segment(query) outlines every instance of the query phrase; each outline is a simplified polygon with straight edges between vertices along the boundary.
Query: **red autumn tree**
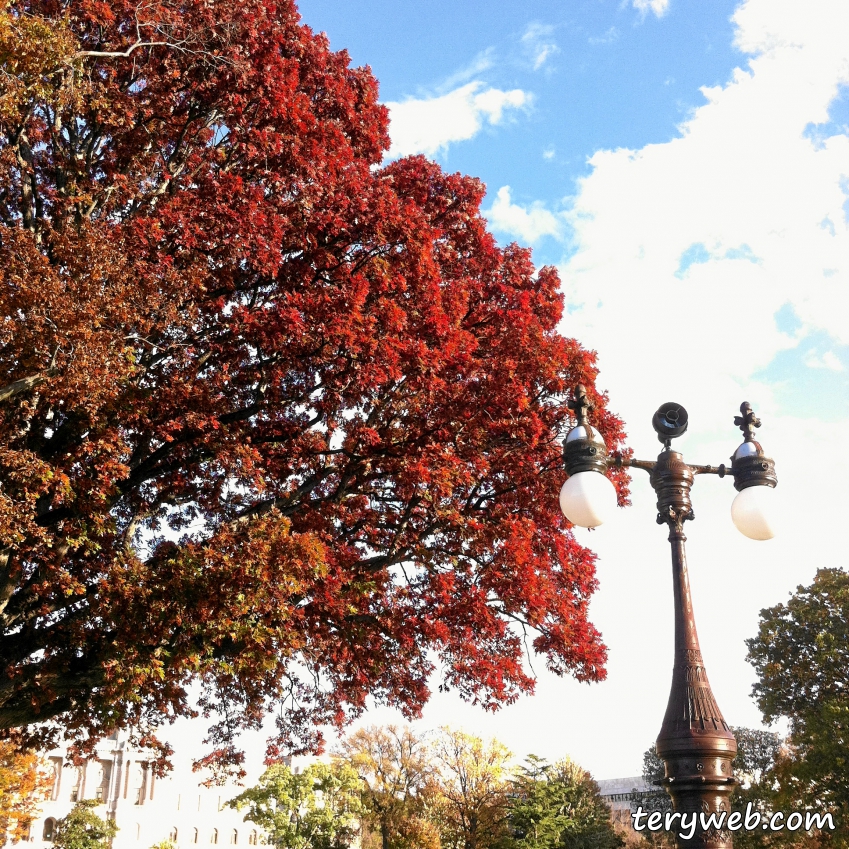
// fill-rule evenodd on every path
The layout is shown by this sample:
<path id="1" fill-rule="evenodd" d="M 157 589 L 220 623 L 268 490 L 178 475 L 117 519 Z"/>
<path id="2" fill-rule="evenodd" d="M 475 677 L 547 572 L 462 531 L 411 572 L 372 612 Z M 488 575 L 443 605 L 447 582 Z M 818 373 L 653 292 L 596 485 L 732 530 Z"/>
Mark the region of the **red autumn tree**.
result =
<path id="1" fill-rule="evenodd" d="M 593 554 L 575 542 L 556 505 L 562 477 L 558 440 L 569 423 L 563 395 L 576 383 L 594 384 L 594 355 L 556 332 L 563 308 L 554 269 L 534 270 L 527 249 L 497 246 L 479 212 L 484 186 L 416 156 L 381 167 L 389 130 L 374 78 L 301 24 L 292 0 L 18 0 L 0 7 L 0 563 L 0 729 L 55 719 L 70 733 L 90 740 L 119 725 L 147 733 L 163 720 L 197 710 L 218 716 L 210 734 L 214 760 L 239 762 L 234 735 L 279 710 L 278 731 L 269 748 L 314 746 L 320 723 L 342 723 L 372 696 L 414 715 L 425 701 L 437 657 L 443 685 L 488 708 L 512 699 L 534 683 L 523 667 L 524 630 L 553 671 L 591 682 L 604 676 L 605 649 L 586 612 L 595 584 Z M 621 424 L 592 389 L 598 427 L 613 448 L 622 441 Z M 40 724 L 29 736 L 45 743 L 53 726 Z"/>

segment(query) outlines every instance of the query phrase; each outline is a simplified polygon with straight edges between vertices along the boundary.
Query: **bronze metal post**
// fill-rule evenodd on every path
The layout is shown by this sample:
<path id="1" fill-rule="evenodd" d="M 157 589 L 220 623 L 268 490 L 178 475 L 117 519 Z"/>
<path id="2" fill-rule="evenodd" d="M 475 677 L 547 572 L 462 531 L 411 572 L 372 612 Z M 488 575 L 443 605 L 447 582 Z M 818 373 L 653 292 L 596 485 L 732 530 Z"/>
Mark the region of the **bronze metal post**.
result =
<path id="1" fill-rule="evenodd" d="M 668 704 L 656 745 L 658 754 L 665 763 L 665 777 L 662 782 L 672 799 L 674 811 L 685 814 L 730 812 L 730 796 L 735 784 L 731 763 L 737 751 L 736 741 L 715 700 L 703 662 L 694 616 L 687 569 L 683 523 L 693 517 L 689 494 L 694 478 L 694 468 L 686 464 L 680 454 L 667 448 L 659 457 L 651 473 L 651 482 L 658 496 L 658 522 L 668 524 L 672 558 L 675 625 L 675 649 L 672 682 Z M 712 826 L 702 830 L 701 818 L 692 838 L 686 840 L 675 833 L 679 846 L 730 849 L 731 833 Z"/>

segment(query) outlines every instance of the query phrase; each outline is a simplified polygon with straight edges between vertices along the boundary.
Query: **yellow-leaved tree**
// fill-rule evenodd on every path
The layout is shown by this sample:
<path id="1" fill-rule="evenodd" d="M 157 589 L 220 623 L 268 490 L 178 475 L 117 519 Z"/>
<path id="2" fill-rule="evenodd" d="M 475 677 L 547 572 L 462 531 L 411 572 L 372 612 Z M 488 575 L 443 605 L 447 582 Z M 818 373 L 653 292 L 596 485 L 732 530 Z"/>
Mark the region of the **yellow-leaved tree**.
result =
<path id="1" fill-rule="evenodd" d="M 364 849 L 440 849 L 438 833 L 429 816 L 432 768 L 426 740 L 407 727 L 389 726 L 359 729 L 341 744 L 340 757 L 356 771 L 362 783 L 363 825 L 362 841 Z"/>
<path id="2" fill-rule="evenodd" d="M 27 838 L 30 824 L 37 812 L 39 804 L 46 797 L 50 784 L 50 779 L 44 769 L 43 761 L 37 754 L 21 749 L 14 741 L 0 741 L 0 836 L 8 840 L 18 841 Z"/>
<path id="3" fill-rule="evenodd" d="M 508 825 L 510 777 L 509 762 L 512 756 L 506 746 L 496 740 L 485 741 L 481 738 L 458 730 L 443 728 L 432 746 L 434 769 L 432 782 L 443 849 L 493 849 L 503 845 L 510 838 Z"/>

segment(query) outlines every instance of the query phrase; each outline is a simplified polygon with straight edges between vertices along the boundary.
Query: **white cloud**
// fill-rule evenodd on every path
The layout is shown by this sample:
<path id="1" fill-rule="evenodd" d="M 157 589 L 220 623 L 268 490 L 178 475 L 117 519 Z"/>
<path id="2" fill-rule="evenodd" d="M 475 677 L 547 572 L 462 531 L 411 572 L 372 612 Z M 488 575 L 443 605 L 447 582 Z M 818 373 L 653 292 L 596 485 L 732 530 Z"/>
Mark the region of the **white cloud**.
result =
<path id="1" fill-rule="evenodd" d="M 849 84 L 849 5 L 813 0 L 801 7 L 793 0 L 748 0 L 735 15 L 737 42 L 753 55 L 747 70 L 737 69 L 728 85 L 703 90 L 707 100 L 681 128 L 680 138 L 634 150 L 598 151 L 591 159 L 592 173 L 581 182 L 569 214 L 578 251 L 560 268 L 571 309 L 568 329 L 602 352 L 605 375 L 620 382 L 623 393 L 634 393 L 634 370 L 656 371 L 657 346 L 645 338 L 644 324 L 633 322 L 636 315 L 651 315 L 651 325 L 674 335 L 677 354 L 664 365 L 660 379 L 671 389 L 699 384 L 718 397 L 748 383 L 783 349 L 797 342 L 777 329 L 774 315 L 783 304 L 790 302 L 805 331 L 822 330 L 838 344 L 849 344 L 849 230 L 844 209 L 849 162 L 849 136 L 839 133 L 811 142 L 806 127 L 827 122 L 829 105 L 842 85 Z"/>
<path id="2" fill-rule="evenodd" d="M 805 356 L 803 361 L 806 366 L 817 369 L 824 369 L 836 372 L 841 372 L 845 370 L 845 366 L 833 351 L 827 351 L 820 355 L 813 351 L 809 351 Z"/>
<path id="3" fill-rule="evenodd" d="M 556 154 L 556 150 L 552 145 L 543 151 L 542 155 L 544 160 L 548 161 L 553 160 Z"/>
<path id="4" fill-rule="evenodd" d="M 522 45 L 525 50 L 530 56 L 532 64 L 534 70 L 539 70 L 549 58 L 559 52 L 559 48 L 552 37 L 554 30 L 553 26 L 536 23 L 531 23 L 527 28 L 521 39 Z"/>
<path id="5" fill-rule="evenodd" d="M 662 17 L 667 12 L 669 5 L 669 0 L 633 0 L 633 6 L 644 15 L 650 11 L 658 17 Z"/>
<path id="6" fill-rule="evenodd" d="M 490 209 L 483 212 L 493 229 L 517 238 L 522 242 L 534 243 L 544 236 L 560 237 L 563 229 L 563 220 L 537 202 L 526 208 L 511 201 L 509 185 L 500 188 Z"/>
<path id="7" fill-rule="evenodd" d="M 494 61 L 494 48 L 490 47 L 478 53 L 474 59 L 467 65 L 454 72 L 437 87 L 437 91 L 442 92 L 448 92 L 458 86 L 471 80 L 493 67 Z"/>
<path id="8" fill-rule="evenodd" d="M 617 28 L 612 26 L 601 36 L 592 36 L 588 38 L 588 43 L 592 45 L 609 44 L 617 41 L 620 36 L 620 32 Z"/>
<path id="9" fill-rule="evenodd" d="M 434 156 L 447 148 L 449 144 L 473 138 L 483 127 L 485 122 L 495 126 L 502 122 L 506 111 L 527 107 L 531 101 L 531 94 L 520 89 L 505 91 L 492 87 L 483 89 L 481 81 L 473 81 L 441 96 L 387 103 L 390 113 L 390 134 L 392 143 L 388 156 L 391 158 L 418 153 Z"/>
<path id="10" fill-rule="evenodd" d="M 473 108 L 479 113 L 485 114 L 488 118 L 490 124 L 496 125 L 502 122 L 504 109 L 521 107 L 529 104 L 530 96 L 521 89 L 514 89 L 510 91 L 503 91 L 492 87 L 472 97 Z"/>

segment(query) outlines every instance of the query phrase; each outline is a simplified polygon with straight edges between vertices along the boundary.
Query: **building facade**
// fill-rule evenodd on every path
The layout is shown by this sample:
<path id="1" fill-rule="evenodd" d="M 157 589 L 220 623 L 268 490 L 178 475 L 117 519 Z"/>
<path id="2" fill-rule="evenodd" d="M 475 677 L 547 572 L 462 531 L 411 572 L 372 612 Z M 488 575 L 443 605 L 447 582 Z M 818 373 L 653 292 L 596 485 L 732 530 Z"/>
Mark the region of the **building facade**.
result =
<path id="1" fill-rule="evenodd" d="M 629 777 L 601 780 L 596 782 L 599 787 L 600 794 L 611 811 L 611 818 L 616 825 L 633 830 L 633 822 L 631 818 L 632 801 L 639 801 L 645 794 L 656 792 L 656 788 L 648 786 L 642 776 Z"/>
<path id="2" fill-rule="evenodd" d="M 47 756 L 53 779 L 50 795 L 42 804 L 40 814 L 31 824 L 29 839 L 32 849 L 51 849 L 55 834 L 56 822 L 68 814 L 76 802 L 85 799 L 95 799 L 99 804 L 94 810 L 101 818 L 113 820 L 119 829 L 113 841 L 113 849 L 144 849 L 169 840 L 181 849 L 255 846 L 263 842 L 263 832 L 256 825 L 244 821 L 244 814 L 229 807 L 227 803 L 244 789 L 235 785 L 207 788 L 199 784 L 203 777 L 192 772 L 189 764 L 174 758 L 174 769 L 166 778 L 157 778 L 150 767 L 150 753 L 130 747 L 124 735 L 116 734 L 98 744 L 94 757 L 78 768 L 69 763 L 63 750 L 52 751 Z"/>

